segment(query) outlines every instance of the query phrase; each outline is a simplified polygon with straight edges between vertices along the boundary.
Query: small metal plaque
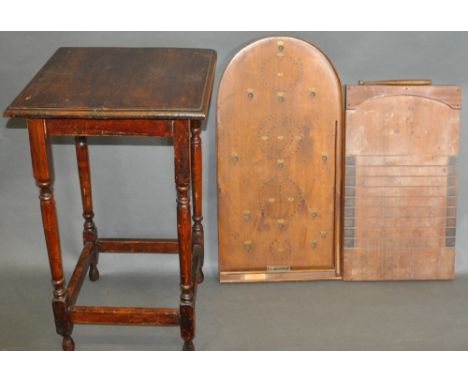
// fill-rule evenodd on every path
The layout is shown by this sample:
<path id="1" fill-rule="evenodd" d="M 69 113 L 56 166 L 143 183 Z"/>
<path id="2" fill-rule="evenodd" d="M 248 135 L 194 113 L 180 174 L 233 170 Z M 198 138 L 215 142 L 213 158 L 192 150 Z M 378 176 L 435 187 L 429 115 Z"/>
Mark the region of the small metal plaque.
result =
<path id="1" fill-rule="evenodd" d="M 291 269 L 292 268 L 288 265 L 271 265 L 267 266 L 267 272 L 281 272 L 290 271 Z"/>

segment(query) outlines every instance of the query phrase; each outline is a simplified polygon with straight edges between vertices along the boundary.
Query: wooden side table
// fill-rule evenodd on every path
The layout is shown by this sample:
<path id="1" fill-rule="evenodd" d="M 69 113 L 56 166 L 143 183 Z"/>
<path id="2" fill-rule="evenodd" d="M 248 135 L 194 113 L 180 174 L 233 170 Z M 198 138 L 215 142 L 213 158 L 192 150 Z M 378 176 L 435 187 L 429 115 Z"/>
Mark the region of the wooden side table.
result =
<path id="1" fill-rule="evenodd" d="M 74 350 L 72 335 L 73 324 L 180 325 L 185 350 L 194 350 L 195 306 L 196 285 L 203 281 L 202 170 L 201 126 L 208 113 L 215 69 L 216 51 L 201 49 L 140 48 L 60 48 L 5 111 L 4 117 L 27 117 L 34 177 L 40 190 L 40 204 L 54 291 L 52 303 L 57 333 L 63 336 L 63 350 Z M 86 136 L 125 136 L 172 137 L 174 147 L 175 179 L 177 194 L 177 221 L 178 239 L 125 239 L 99 238 L 93 218 L 90 169 Z M 98 254 L 105 252 L 147 252 L 180 254 L 180 308 L 160 308 L 92 306 L 80 306 L 75 303 L 87 272 L 92 281 L 98 280 Z M 64 279 L 54 196 L 52 186 L 53 180 L 52 159 L 50 155 L 50 136 L 75 136 L 84 220 L 83 247 L 75 269 L 68 283 Z M 190 187 L 193 199 L 193 227 L 191 222 Z"/>

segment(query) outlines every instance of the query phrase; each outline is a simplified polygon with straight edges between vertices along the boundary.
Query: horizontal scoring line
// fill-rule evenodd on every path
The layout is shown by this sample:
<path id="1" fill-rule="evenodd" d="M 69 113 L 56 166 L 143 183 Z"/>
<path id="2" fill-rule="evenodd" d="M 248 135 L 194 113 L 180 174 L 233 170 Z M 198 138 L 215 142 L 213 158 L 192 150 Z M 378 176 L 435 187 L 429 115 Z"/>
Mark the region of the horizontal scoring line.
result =
<path id="1" fill-rule="evenodd" d="M 405 198 L 414 198 L 414 196 L 372 196 L 372 198 L 377 197 L 389 197 L 398 199 Z M 415 196 L 425 200 L 431 198 L 439 198 L 442 196 Z M 354 195 L 345 195 L 344 198 L 352 199 L 356 199 Z M 446 198 L 455 198 L 455 199 L 459 196 L 455 195 L 446 195 Z"/>
<path id="2" fill-rule="evenodd" d="M 367 198 L 372 198 L 370 199 L 377 198 L 394 198 L 401 199 L 406 198 L 413 199 L 417 198 L 422 199 L 437 198 L 441 198 L 445 199 L 451 197 L 456 197 L 454 198 L 458 197 L 454 195 L 436 195 L 422 196 L 418 195 L 414 196 L 410 196 L 406 195 L 402 196 L 388 195 L 390 196 L 378 195 L 368 195 Z M 356 199 L 355 196 L 345 196 L 345 198 Z"/>
<path id="3" fill-rule="evenodd" d="M 359 168 L 363 167 L 382 168 L 397 167 L 395 168 L 401 167 L 405 168 L 409 167 L 418 168 L 424 167 L 424 168 L 428 167 L 441 168 L 453 169 L 457 169 L 458 166 L 453 164 L 449 165 L 450 164 L 444 165 L 435 165 L 413 164 L 378 164 L 374 165 L 362 164 L 357 165 L 349 164 L 345 163 L 345 167 L 350 167 Z"/>
<path id="4" fill-rule="evenodd" d="M 456 186 L 454 185 L 446 186 L 448 185 L 439 185 L 435 186 L 431 185 L 398 185 L 376 186 L 359 185 L 359 183 L 357 186 L 353 186 L 345 185 L 345 188 L 350 189 L 365 189 L 384 188 L 403 189 L 408 188 L 412 189 L 417 188 L 427 189 L 428 188 L 434 188 L 444 190 L 456 188 Z"/>
<path id="5" fill-rule="evenodd" d="M 457 176 L 455 175 L 401 175 L 364 175 L 360 174 L 359 177 L 354 176 L 349 176 L 350 179 L 357 179 L 355 178 L 364 179 L 386 178 L 393 178 L 397 179 L 404 178 L 440 178 L 450 180 L 457 178 Z"/>
<path id="6" fill-rule="evenodd" d="M 454 226 L 449 226 L 451 227 L 443 226 L 444 227 L 436 226 L 425 226 L 397 225 L 395 224 L 390 226 L 377 225 L 373 224 L 371 228 L 363 227 L 363 224 L 359 224 L 361 225 L 349 226 L 344 227 L 344 230 L 350 230 L 363 229 L 367 231 L 377 230 L 394 229 L 392 230 L 405 229 L 455 229 L 458 227 Z"/>
<path id="7" fill-rule="evenodd" d="M 358 155 L 347 155 L 344 157 L 349 158 L 349 157 L 356 158 L 366 157 L 387 158 L 392 158 L 396 157 L 405 158 L 411 158 L 418 157 L 435 159 L 436 158 L 448 158 L 452 157 L 455 158 L 458 156 L 452 155 L 439 155 L 435 156 L 429 155 L 417 155 L 391 154 L 360 154 Z"/>
<path id="8" fill-rule="evenodd" d="M 383 251 L 387 252 L 397 250 L 401 253 L 401 249 L 402 249 L 406 248 L 410 250 L 411 249 L 428 250 L 435 249 L 439 250 L 442 248 L 455 248 L 453 247 L 444 247 L 438 246 L 418 247 L 414 247 L 404 246 L 398 247 L 400 246 L 395 246 L 387 249 L 383 249 Z M 351 250 L 372 250 L 374 251 L 380 248 L 377 246 L 357 247 L 346 247 L 345 245 L 344 249 Z M 381 250 L 382 252 L 382 247 L 381 249 L 380 247 Z"/>
<path id="9" fill-rule="evenodd" d="M 358 238 L 354 236 L 344 236 L 344 239 L 351 239 L 358 242 L 369 242 L 373 241 L 374 242 L 378 240 L 379 243 L 391 240 L 411 240 L 412 238 L 413 237 L 391 236 L 386 236 L 385 239 L 377 238 Z M 436 236 L 432 235 L 430 236 L 426 236 L 418 235 L 418 238 L 435 239 L 443 240 L 448 239 L 456 239 L 456 237 L 454 236 Z"/>
<path id="10" fill-rule="evenodd" d="M 447 219 L 447 215 L 439 216 L 423 216 L 417 215 L 419 216 L 413 215 L 377 215 L 373 216 L 363 216 L 365 217 L 358 220 L 369 219 L 375 219 L 390 218 L 421 219 Z M 355 217 L 345 217 L 345 220 L 355 220 Z"/>

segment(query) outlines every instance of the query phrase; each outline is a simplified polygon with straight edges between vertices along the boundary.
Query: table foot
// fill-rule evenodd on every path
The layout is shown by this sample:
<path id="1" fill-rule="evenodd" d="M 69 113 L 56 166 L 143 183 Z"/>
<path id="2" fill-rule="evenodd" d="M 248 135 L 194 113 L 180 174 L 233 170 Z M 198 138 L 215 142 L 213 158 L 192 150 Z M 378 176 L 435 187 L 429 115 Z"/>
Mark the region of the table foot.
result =
<path id="1" fill-rule="evenodd" d="M 75 349 L 75 345 L 73 340 L 71 336 L 64 336 L 63 339 L 62 347 L 64 351 L 72 351 Z"/>
<path id="2" fill-rule="evenodd" d="M 185 342 L 184 340 L 183 351 L 194 351 L 195 349 L 194 345 L 192 340 L 186 340 Z"/>
<path id="3" fill-rule="evenodd" d="M 200 269 L 197 277 L 197 283 L 199 284 L 203 283 L 204 279 L 204 274 L 202 269 Z"/>
<path id="4" fill-rule="evenodd" d="M 99 272 L 96 266 L 90 265 L 89 274 L 89 279 L 94 282 L 95 281 L 99 280 Z"/>

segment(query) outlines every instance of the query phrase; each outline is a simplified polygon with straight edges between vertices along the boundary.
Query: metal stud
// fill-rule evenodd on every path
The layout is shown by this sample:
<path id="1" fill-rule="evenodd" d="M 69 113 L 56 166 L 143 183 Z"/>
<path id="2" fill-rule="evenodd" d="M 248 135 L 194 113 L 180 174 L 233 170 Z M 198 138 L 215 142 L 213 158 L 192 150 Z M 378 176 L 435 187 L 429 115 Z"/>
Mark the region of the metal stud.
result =
<path id="1" fill-rule="evenodd" d="M 285 224 L 285 220 L 283 219 L 277 219 L 277 222 L 276 220 L 279 229 L 280 229 L 284 228 Z"/>
<path id="2" fill-rule="evenodd" d="M 322 229 L 321 234 L 322 238 L 326 238 L 328 233 L 327 231 L 323 230 Z"/>
<path id="3" fill-rule="evenodd" d="M 310 243 L 311 248 L 313 249 L 317 248 L 317 241 L 313 240 L 311 240 Z"/>
<path id="4" fill-rule="evenodd" d="M 327 161 L 328 157 L 328 153 L 326 152 L 322 152 L 322 159 L 325 163 Z"/>
<path id="5" fill-rule="evenodd" d="M 282 170 L 284 167 L 284 163 L 285 163 L 284 159 L 278 159 L 277 161 L 277 165 L 278 169 Z"/>
<path id="6" fill-rule="evenodd" d="M 238 154 L 236 152 L 232 152 L 231 156 L 232 162 L 237 163 L 239 159 Z"/>
<path id="7" fill-rule="evenodd" d="M 283 103 L 285 98 L 284 92 L 277 92 L 278 101 L 281 103 Z"/>
<path id="8" fill-rule="evenodd" d="M 244 210 L 243 213 L 243 217 L 245 221 L 248 221 L 249 220 L 251 215 L 250 216 L 250 211 L 248 210 Z"/>
<path id="9" fill-rule="evenodd" d="M 250 88 L 248 89 L 247 90 L 247 95 L 249 99 L 253 99 L 254 95 L 254 90 Z"/>
<path id="10" fill-rule="evenodd" d="M 283 52 L 284 50 L 284 41 L 277 41 L 278 50 L 279 52 Z"/>
<path id="11" fill-rule="evenodd" d="M 251 240 L 248 240 L 244 241 L 244 249 L 246 252 L 250 252 L 252 248 L 252 242 Z"/>
<path id="12" fill-rule="evenodd" d="M 315 208 L 311 210 L 311 216 L 313 219 L 317 218 L 318 214 L 317 210 Z"/>

